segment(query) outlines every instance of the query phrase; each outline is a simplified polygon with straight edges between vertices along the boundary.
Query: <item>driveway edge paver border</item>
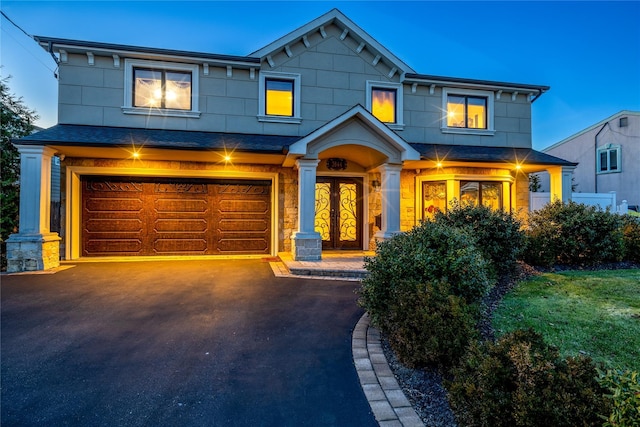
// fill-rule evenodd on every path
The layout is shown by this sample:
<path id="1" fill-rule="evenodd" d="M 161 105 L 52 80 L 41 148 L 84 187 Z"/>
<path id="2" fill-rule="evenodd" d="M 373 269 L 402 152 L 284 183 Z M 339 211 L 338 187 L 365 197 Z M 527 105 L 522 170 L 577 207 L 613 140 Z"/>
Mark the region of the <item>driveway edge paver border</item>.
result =
<path id="1" fill-rule="evenodd" d="M 383 352 L 380 340 L 380 332 L 370 325 L 370 317 L 366 312 L 355 326 L 352 337 L 352 350 L 354 363 L 362 388 L 378 423 L 382 427 L 400 426 L 405 427 L 424 427 L 424 424 L 404 394 L 390 368 Z"/>

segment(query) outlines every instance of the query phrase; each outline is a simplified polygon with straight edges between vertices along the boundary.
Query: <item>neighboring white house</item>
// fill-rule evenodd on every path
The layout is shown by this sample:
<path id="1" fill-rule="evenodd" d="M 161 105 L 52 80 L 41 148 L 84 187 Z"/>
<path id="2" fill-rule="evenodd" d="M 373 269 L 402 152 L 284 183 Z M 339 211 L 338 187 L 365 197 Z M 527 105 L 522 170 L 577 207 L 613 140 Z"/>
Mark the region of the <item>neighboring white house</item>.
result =
<path id="1" fill-rule="evenodd" d="M 573 173 L 574 178 L 573 183 L 575 192 L 584 193 L 607 193 L 615 191 L 618 202 L 627 201 L 630 207 L 640 205 L 640 112 L 623 110 L 541 151 L 547 154 L 562 158 L 578 164 Z M 549 192 L 549 175 L 543 171 L 540 175 L 541 192 Z"/>

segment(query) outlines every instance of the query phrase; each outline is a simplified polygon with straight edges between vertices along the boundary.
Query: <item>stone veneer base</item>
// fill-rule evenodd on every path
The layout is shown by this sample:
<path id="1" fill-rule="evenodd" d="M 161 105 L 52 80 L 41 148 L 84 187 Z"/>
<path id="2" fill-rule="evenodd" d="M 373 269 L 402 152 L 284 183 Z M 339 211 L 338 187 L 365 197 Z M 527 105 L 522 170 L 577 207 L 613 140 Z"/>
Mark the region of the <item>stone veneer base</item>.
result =
<path id="1" fill-rule="evenodd" d="M 6 240 L 7 256 L 7 272 L 11 273 L 27 271 L 36 271 L 49 269 L 59 267 L 60 263 L 60 257 L 59 252 L 61 239 L 57 233 L 31 234 L 21 234 L 13 234 Z"/>

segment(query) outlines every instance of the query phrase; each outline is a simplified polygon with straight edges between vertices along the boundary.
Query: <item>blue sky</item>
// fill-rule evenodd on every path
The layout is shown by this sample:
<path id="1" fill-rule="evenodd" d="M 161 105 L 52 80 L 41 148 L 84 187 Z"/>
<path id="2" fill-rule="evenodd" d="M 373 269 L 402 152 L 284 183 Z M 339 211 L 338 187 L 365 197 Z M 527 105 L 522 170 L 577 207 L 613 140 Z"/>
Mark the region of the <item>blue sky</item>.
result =
<path id="1" fill-rule="evenodd" d="M 542 149 L 622 110 L 640 110 L 640 1 L 612 2 L 505 2 L 446 2 L 424 1 L 398 2 L 374 1 L 328 2 L 300 1 L 277 2 L 149 1 L 70 2 L 48 1 L 1 1 L 0 9 L 29 34 L 61 38 L 235 55 L 247 55 L 336 7 L 383 45 L 420 73 L 446 76 L 552 86 L 550 90 L 532 105 L 534 149 Z M 48 127 L 57 122 L 57 82 L 54 76 L 56 65 L 50 56 L 28 37 L 1 17 L 1 76 L 11 75 L 10 90 L 40 115 L 39 126 Z"/>

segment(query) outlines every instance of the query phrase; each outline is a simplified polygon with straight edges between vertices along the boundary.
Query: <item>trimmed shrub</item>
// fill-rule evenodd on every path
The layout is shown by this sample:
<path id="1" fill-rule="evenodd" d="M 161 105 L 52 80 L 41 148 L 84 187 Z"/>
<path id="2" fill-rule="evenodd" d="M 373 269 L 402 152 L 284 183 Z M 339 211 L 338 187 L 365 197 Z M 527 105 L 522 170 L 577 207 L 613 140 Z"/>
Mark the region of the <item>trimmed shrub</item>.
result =
<path id="1" fill-rule="evenodd" d="M 580 265 L 593 265 L 605 262 L 618 261 L 622 259 L 623 252 L 622 229 L 621 231 L 622 220 L 619 216 L 592 206 L 570 202 L 566 204 L 560 201 L 555 201 L 536 211 L 529 214 L 524 260 L 533 265 L 551 266 L 555 264 Z"/>
<path id="2" fill-rule="evenodd" d="M 490 282 L 487 276 L 487 263 L 476 248 L 474 239 L 467 230 L 429 222 L 425 222 L 406 233 L 400 234 L 378 245 L 375 258 L 365 259 L 365 267 L 370 273 L 361 283 L 359 304 L 368 311 L 374 325 L 378 326 L 387 337 L 401 362 L 408 366 L 417 367 L 433 364 L 445 367 L 456 363 L 475 334 L 474 326 L 480 315 L 480 301 L 489 290 Z"/>
<path id="3" fill-rule="evenodd" d="M 640 218 L 627 215 L 622 217 L 623 251 L 623 259 L 627 261 L 640 262 Z"/>
<path id="4" fill-rule="evenodd" d="M 547 345 L 541 336 L 532 330 L 518 330 L 504 336 L 496 343 L 472 344 L 461 365 L 453 371 L 454 381 L 445 382 L 449 392 L 450 402 L 460 425 L 471 426 L 501 427 L 568 426 L 601 426 L 602 422 L 597 414 L 608 413 L 608 404 L 603 395 L 604 390 L 597 381 L 597 371 L 592 361 L 586 357 L 561 359 L 555 349 Z"/>
<path id="5" fill-rule="evenodd" d="M 407 232 L 399 234 L 377 246 L 375 258 L 365 258 L 365 267 L 369 273 L 362 283 L 360 291 L 360 303 L 368 312 L 374 324 L 385 330 L 385 321 L 389 316 L 391 303 L 396 296 L 395 289 L 411 289 L 419 284 L 442 282 L 450 284 L 452 294 L 462 298 L 468 303 L 473 304 L 479 301 L 488 292 L 490 284 L 487 274 L 487 263 L 476 248 L 474 239 L 467 231 L 429 222 L 425 222 Z"/>
<path id="6" fill-rule="evenodd" d="M 599 372 L 600 375 L 599 380 L 601 385 L 606 388 L 609 392 L 606 396 L 611 402 L 611 412 L 601 417 L 605 420 L 603 427 L 640 427 L 640 375 L 636 371 L 609 370 L 605 372 Z"/>
<path id="7" fill-rule="evenodd" d="M 485 206 L 475 206 L 470 204 L 462 205 L 455 202 L 446 213 L 438 211 L 435 215 L 434 222 L 456 227 L 467 227 L 471 229 L 474 236 L 479 243 L 477 247 L 485 258 L 490 264 L 492 274 L 505 275 L 513 272 L 524 246 L 524 233 L 521 229 L 522 225 L 514 215 L 500 210 L 495 210 Z"/>
<path id="8" fill-rule="evenodd" d="M 477 335 L 473 310 L 461 298 L 451 294 L 450 284 L 441 283 L 410 285 L 405 282 L 404 286 L 395 287 L 389 314 L 387 335 L 391 346 L 401 362 L 408 367 L 421 367 L 432 365 L 448 368 L 456 364 L 462 356 L 471 339 Z"/>

